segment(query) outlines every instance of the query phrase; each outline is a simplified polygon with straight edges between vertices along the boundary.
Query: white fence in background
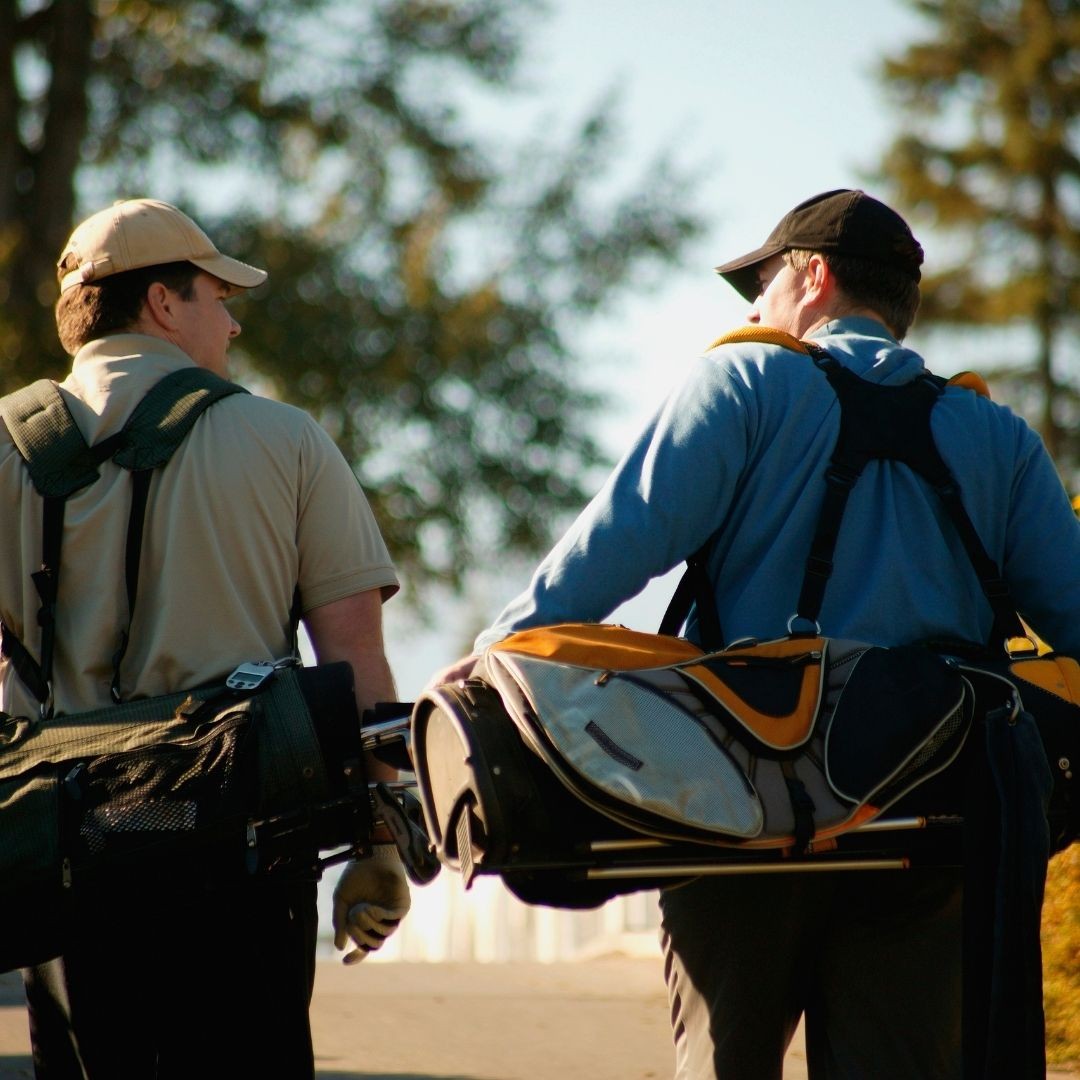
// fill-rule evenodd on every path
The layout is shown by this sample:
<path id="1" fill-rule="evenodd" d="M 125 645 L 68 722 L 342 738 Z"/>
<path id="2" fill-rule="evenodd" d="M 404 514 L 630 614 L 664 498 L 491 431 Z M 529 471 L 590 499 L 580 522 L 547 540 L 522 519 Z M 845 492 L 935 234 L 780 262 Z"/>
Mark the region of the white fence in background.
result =
<path id="1" fill-rule="evenodd" d="M 616 954 L 647 957 L 658 956 L 658 912 L 655 892 L 643 892 L 613 899 L 598 909 L 575 912 L 526 905 L 517 900 L 496 877 L 480 877 L 467 892 L 459 876 L 444 869 L 432 884 L 412 890 L 412 910 L 397 932 L 372 959 L 425 962 L 458 961 L 498 962 L 521 960 L 552 962 Z M 331 867 L 320 887 L 320 955 L 332 954 L 331 893 L 339 871 Z"/>
<path id="2" fill-rule="evenodd" d="M 655 892 L 643 892 L 613 899 L 597 910 L 570 912 L 521 904 L 493 877 L 479 877 L 467 892 L 458 875 L 444 869 L 431 885 L 412 889 L 413 907 L 405 922 L 375 957 L 387 960 L 422 961 L 482 961 L 535 960 L 545 962 L 592 957 L 611 953 L 635 956 L 659 956 L 659 918 Z M 424 632 L 414 621 L 388 609 L 386 616 L 388 649 L 401 690 L 409 701 L 434 670 L 450 662 L 461 650 L 461 642 L 448 642 L 441 631 Z M 682 572 L 677 568 L 662 578 L 655 580 L 613 614 L 610 621 L 638 628 L 657 627 Z M 323 956 L 333 953 L 330 896 L 339 871 L 330 867 L 320 888 L 320 943 Z M 314 662 L 309 643 L 302 632 L 300 646 L 306 663 Z M 465 617 L 445 616 L 441 624 L 461 626 Z"/>

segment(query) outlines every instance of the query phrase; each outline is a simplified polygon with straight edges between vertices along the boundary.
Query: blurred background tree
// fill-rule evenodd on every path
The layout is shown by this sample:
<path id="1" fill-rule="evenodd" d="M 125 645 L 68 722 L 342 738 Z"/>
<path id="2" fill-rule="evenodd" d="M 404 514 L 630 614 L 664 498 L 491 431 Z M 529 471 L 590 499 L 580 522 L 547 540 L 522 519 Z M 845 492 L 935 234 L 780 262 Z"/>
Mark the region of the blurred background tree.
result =
<path id="1" fill-rule="evenodd" d="M 910 0 L 926 20 L 928 36 L 882 62 L 882 77 L 902 116 L 904 129 L 884 157 L 883 178 L 893 186 L 898 203 L 953 242 L 951 265 L 927 277 L 919 325 L 960 327 L 981 343 L 975 362 L 991 380 L 996 396 L 1021 412 L 1037 427 L 1070 489 L 1080 491 L 1080 402 L 1077 356 L 1080 310 L 1080 9 L 1074 0 Z M 1020 329 L 1021 333 L 1001 333 L 1005 327 Z"/>
<path id="2" fill-rule="evenodd" d="M 581 506 L 600 453 L 589 427 L 597 401 L 583 389 L 570 348 L 574 328 L 676 257 L 700 225 L 688 199 L 689 180 L 658 159 L 616 187 L 612 101 L 509 139 L 472 122 L 496 96 L 519 95 L 527 28 L 543 9 L 525 0 L 8 0 L 0 5 L 0 377 L 3 389 L 66 370 L 52 324 L 56 258 L 74 220 L 118 198 L 148 195 L 177 203 L 193 214 L 222 247 L 270 270 L 270 282 L 234 306 L 245 331 L 234 349 L 242 376 L 313 412 L 336 438 L 364 484 L 407 583 L 459 583 L 465 567 L 499 554 L 542 550 L 554 519 Z"/>

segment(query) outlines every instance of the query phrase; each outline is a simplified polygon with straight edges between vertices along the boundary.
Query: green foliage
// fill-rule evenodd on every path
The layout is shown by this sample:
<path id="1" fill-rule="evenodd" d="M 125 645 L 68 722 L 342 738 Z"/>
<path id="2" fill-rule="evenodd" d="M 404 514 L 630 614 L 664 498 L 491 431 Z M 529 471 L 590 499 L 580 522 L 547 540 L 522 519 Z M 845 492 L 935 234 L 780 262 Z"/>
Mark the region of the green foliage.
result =
<path id="1" fill-rule="evenodd" d="M 48 307 L 56 293 L 53 262 L 74 219 L 119 197 L 150 195 L 184 205 L 225 249 L 270 270 L 270 283 L 235 303 L 244 330 L 233 350 L 246 377 L 318 415 L 353 462 L 411 586 L 431 577 L 455 585 L 466 567 L 507 552 L 534 552 L 546 546 L 552 521 L 581 504 L 600 454 L 588 427 L 598 402 L 582 391 L 571 346 L 575 327 L 677 255 L 699 226 L 687 199 L 687 179 L 657 160 L 627 189 L 615 190 L 607 175 L 618 160 L 610 102 L 576 118 L 508 136 L 469 122 L 516 93 L 529 25 L 541 14 L 535 3 L 504 0 L 23 0 L 0 18 L 0 297 L 0 352 L 8 385 L 62 369 Z M 55 186 L 56 138 L 79 151 Z"/>
<path id="2" fill-rule="evenodd" d="M 985 364 L 1002 366 L 994 380 L 995 394 L 1024 410 L 1037 426 L 1068 481 L 1080 480 L 1080 437 L 1075 419 L 1080 409 L 1077 361 L 1080 299 L 1080 12 L 1073 0 L 910 0 L 929 25 L 931 35 L 884 62 L 881 73 L 904 118 L 906 132 L 894 141 L 884 160 L 883 174 L 915 216 L 954 239 L 952 264 L 926 278 L 920 325 L 974 327 L 1020 325 L 1030 328 L 1028 355 L 1015 355 L 1015 336 L 999 334 L 986 339 Z"/>
<path id="3" fill-rule="evenodd" d="M 1080 1063 L 1080 845 L 1074 845 L 1051 860 L 1049 868 L 1042 922 L 1044 1002 L 1046 1020 L 1048 1060 L 1054 1063 Z"/>

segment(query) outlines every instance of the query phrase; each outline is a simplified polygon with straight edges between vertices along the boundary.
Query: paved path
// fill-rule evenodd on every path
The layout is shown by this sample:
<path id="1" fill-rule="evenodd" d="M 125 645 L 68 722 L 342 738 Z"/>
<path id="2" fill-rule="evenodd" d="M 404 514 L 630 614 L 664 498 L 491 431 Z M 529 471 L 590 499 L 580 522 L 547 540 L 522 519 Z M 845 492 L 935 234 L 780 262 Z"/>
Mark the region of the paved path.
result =
<path id="1" fill-rule="evenodd" d="M 654 960 L 611 958 L 573 963 L 451 964 L 368 963 L 347 969 L 335 960 L 320 961 L 312 1013 L 318 1080 L 662 1080 L 671 1076 L 672 1062 L 665 995 L 658 965 Z M 18 979 L 0 974 L 0 1080 L 32 1077 L 25 1020 Z M 807 1074 L 800 1039 L 789 1052 L 783 1080 L 805 1080 Z M 1068 1080 L 1069 1073 L 1051 1072 L 1048 1078 Z"/>

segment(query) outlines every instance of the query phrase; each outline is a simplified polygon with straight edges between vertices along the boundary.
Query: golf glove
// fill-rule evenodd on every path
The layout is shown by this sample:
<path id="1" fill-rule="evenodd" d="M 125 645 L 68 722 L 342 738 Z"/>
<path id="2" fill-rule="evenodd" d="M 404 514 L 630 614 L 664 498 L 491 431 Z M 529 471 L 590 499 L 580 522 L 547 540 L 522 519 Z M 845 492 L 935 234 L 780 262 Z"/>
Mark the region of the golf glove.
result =
<path id="1" fill-rule="evenodd" d="M 335 947 L 340 950 L 346 948 L 350 941 L 357 947 L 343 957 L 344 964 L 353 964 L 362 960 L 370 952 L 378 949 L 394 931 L 411 906 L 410 893 L 404 869 L 394 844 L 374 845 L 372 856 L 350 861 L 343 871 L 333 893 L 333 922 Z"/>

